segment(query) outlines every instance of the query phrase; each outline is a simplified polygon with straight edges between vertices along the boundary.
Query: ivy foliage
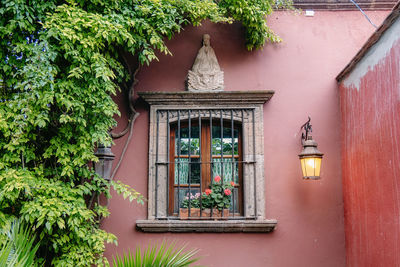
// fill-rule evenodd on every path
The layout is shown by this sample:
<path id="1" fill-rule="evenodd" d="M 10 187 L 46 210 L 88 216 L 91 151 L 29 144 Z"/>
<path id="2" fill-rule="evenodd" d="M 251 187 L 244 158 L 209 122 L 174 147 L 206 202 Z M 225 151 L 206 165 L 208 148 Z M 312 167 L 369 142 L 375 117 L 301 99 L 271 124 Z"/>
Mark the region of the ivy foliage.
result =
<path id="1" fill-rule="evenodd" d="M 110 197 L 109 188 L 113 187 L 126 198 L 142 203 L 144 198 L 133 189 L 119 182 L 108 182 L 95 174 L 90 163 L 97 160 L 93 150 L 99 143 L 107 145 L 113 143 L 108 132 L 116 123 L 112 116 L 119 114 L 117 106 L 111 98 L 117 91 L 131 86 L 133 76 L 122 57 L 128 53 L 137 56 L 140 64 L 147 64 L 156 59 L 156 51 L 171 54 L 165 44 L 165 37 L 171 38 L 187 24 L 200 25 L 205 18 L 216 23 L 230 23 L 241 20 L 246 31 L 246 41 L 249 49 L 261 47 L 267 39 L 273 42 L 280 40 L 266 24 L 266 16 L 272 12 L 274 0 L 66 0 L 1 0 L 0 5 L 0 223 L 0 228 L 8 228 L 13 218 L 20 218 L 31 226 L 41 237 L 38 256 L 49 264 L 60 266 L 84 266 L 109 264 L 103 256 L 105 242 L 116 242 L 116 236 L 99 228 L 99 218 L 109 215 L 106 207 L 96 203 L 92 206 L 94 194 Z M 0 234 L 0 243 L 5 241 Z"/>

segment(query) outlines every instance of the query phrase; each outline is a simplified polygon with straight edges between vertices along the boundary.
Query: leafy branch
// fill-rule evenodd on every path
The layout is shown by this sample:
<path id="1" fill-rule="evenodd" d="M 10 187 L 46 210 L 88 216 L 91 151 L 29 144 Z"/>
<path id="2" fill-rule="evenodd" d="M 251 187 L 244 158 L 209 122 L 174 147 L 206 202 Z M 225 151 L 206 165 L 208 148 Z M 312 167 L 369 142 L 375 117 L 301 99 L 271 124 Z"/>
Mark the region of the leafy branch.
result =
<path id="1" fill-rule="evenodd" d="M 128 185 L 124 184 L 120 181 L 110 181 L 111 185 L 115 191 L 119 194 L 123 196 L 124 199 L 128 199 L 131 203 L 134 199 L 138 204 L 142 204 L 143 205 L 146 200 L 141 194 L 134 189 Z"/>

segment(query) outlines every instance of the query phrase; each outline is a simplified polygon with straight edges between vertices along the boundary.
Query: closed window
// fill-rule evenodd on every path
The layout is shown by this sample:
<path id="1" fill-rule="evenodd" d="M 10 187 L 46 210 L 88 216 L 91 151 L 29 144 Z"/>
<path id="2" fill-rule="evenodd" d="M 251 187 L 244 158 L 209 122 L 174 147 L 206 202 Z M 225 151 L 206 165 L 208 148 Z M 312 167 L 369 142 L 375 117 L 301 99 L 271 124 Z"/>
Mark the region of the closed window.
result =
<path id="1" fill-rule="evenodd" d="M 203 211 L 208 205 L 203 204 L 206 190 L 211 188 L 215 177 L 220 177 L 222 184 L 230 184 L 230 196 L 229 217 L 240 216 L 242 213 L 242 196 L 243 192 L 242 187 L 243 182 L 242 173 L 241 123 L 234 122 L 232 114 L 232 121 L 213 117 L 208 118 L 194 117 L 189 120 L 174 122 L 170 128 L 170 147 L 169 160 L 171 163 L 169 169 L 170 184 L 169 193 L 169 216 L 178 216 L 181 208 L 196 207 Z M 207 217 L 207 214 L 200 213 L 190 214 L 189 210 L 190 217 Z"/>

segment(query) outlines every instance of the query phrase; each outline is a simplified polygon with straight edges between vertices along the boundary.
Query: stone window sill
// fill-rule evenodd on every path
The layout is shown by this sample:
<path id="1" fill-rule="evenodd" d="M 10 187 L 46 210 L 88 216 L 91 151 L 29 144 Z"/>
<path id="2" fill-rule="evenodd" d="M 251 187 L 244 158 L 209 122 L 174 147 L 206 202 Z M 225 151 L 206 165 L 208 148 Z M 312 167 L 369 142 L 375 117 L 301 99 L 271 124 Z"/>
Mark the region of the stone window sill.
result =
<path id="1" fill-rule="evenodd" d="M 217 221 L 195 220 L 137 220 L 136 225 L 137 229 L 144 232 L 197 232 L 232 233 L 236 232 L 255 233 L 268 233 L 273 231 L 277 224 L 277 220 L 273 219 L 266 219 L 264 220 L 223 220 Z"/>

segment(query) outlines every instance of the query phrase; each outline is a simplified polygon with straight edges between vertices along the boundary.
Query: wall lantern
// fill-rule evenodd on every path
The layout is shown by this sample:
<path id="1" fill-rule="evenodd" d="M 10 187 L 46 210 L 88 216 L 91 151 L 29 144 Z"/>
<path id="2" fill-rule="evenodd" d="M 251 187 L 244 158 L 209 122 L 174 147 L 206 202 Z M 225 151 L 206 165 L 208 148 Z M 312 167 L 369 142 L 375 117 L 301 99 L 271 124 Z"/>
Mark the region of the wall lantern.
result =
<path id="1" fill-rule="evenodd" d="M 316 180 L 320 179 L 320 175 L 321 165 L 323 154 L 317 148 L 317 142 L 314 141 L 311 135 L 312 129 L 312 125 L 310 124 L 311 118 L 309 117 L 308 121 L 300 128 L 305 130 L 304 131 L 301 138 L 303 149 L 299 156 L 301 164 L 303 175 L 303 179 L 309 179 Z"/>
<path id="2" fill-rule="evenodd" d="M 111 150 L 111 147 L 105 147 L 104 145 L 100 144 L 99 143 L 97 150 L 94 154 L 99 158 L 98 162 L 94 163 L 95 172 L 106 180 L 109 181 L 111 178 L 111 174 L 113 161 L 115 157 Z"/>

